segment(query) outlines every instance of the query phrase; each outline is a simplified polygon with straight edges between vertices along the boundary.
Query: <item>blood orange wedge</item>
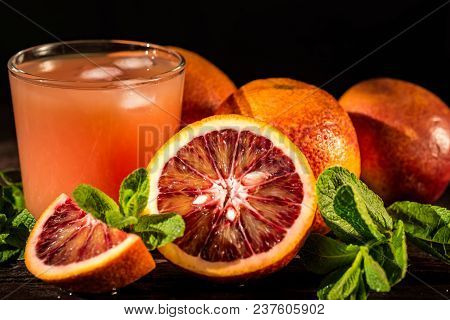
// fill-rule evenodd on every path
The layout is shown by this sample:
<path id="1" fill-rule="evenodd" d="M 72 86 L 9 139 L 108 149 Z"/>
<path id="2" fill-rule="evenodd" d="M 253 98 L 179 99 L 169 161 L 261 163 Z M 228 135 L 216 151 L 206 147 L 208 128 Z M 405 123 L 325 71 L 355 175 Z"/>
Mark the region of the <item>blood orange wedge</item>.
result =
<path id="1" fill-rule="evenodd" d="M 187 126 L 167 142 L 156 154 L 149 165 L 150 193 L 147 213 L 154 214 L 176 212 L 182 215 L 186 224 L 185 235 L 174 242 L 160 248 L 161 253 L 173 263 L 189 271 L 218 280 L 247 278 L 275 271 L 288 263 L 296 253 L 307 236 L 312 223 L 316 207 L 315 180 L 308 162 L 298 148 L 281 132 L 260 121 L 237 115 L 223 115 L 210 117 Z"/>
<path id="2" fill-rule="evenodd" d="M 31 233 L 26 245 L 25 256 L 25 262 L 29 271 L 42 280 L 60 285 L 74 291 L 89 292 L 99 292 L 110 291 L 116 288 L 122 287 L 138 279 L 152 270 L 155 266 L 154 261 L 140 237 L 110 227 L 79 208 L 68 196 L 62 194 L 52 203 L 40 217 Z"/>

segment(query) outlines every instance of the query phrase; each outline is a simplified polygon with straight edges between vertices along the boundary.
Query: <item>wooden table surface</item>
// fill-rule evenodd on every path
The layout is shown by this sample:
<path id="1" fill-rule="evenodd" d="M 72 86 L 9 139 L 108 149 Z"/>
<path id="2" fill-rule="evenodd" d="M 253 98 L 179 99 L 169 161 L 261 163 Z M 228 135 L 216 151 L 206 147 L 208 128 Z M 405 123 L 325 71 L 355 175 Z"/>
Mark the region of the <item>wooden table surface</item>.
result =
<path id="1" fill-rule="evenodd" d="M 159 253 L 154 254 L 157 263 L 157 267 L 153 272 L 127 287 L 111 293 L 96 295 L 89 295 L 70 293 L 52 285 L 46 284 L 32 276 L 25 267 L 23 261 L 0 267 L 0 298 L 7 299 L 316 299 L 316 290 L 322 277 L 313 274 L 305 271 L 298 256 L 286 267 L 280 271 L 267 277 L 240 284 L 226 285 L 212 283 L 195 277 L 184 272 L 164 259 Z M 409 265 L 407 277 L 387 294 L 370 294 L 369 299 L 450 299 L 450 269 L 448 265 L 410 246 L 409 250 Z M 0 142 L 0 169 L 18 167 L 16 146 L 13 140 Z M 450 189 L 448 190 L 438 204 L 450 208 Z"/>

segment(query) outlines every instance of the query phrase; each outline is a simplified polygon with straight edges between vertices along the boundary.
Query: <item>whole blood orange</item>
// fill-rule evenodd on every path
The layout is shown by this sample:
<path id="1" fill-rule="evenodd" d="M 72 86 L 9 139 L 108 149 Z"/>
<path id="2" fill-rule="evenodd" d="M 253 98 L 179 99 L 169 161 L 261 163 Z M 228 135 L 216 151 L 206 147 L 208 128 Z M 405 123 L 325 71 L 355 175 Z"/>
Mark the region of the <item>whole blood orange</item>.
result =
<path id="1" fill-rule="evenodd" d="M 269 123 L 288 136 L 300 149 L 306 157 L 316 177 L 328 167 L 339 165 L 348 169 L 359 177 L 360 171 L 360 156 L 357 138 L 355 130 L 348 115 L 333 97 L 326 92 L 314 86 L 295 80 L 284 78 L 270 78 L 253 81 L 244 85 L 236 91 L 219 106 L 216 114 L 225 114 L 234 113 L 256 118 Z M 313 227 L 313 232 L 326 233 L 329 229 L 318 212 Z"/>
<path id="2" fill-rule="evenodd" d="M 209 61 L 196 53 L 188 50 L 176 47 L 170 47 L 182 54 L 186 61 L 185 74 L 185 79 L 182 109 L 182 126 L 202 119 L 209 116 L 213 115 L 220 103 L 237 88 L 224 72 Z"/>
<path id="3" fill-rule="evenodd" d="M 129 234 L 117 229 L 109 227 L 89 214 L 80 209 L 70 198 L 62 194 L 52 203 L 40 217 L 31 233 L 26 245 L 25 256 L 25 262 L 28 270 L 38 278 L 44 281 L 56 284 L 73 291 L 88 292 L 103 292 L 122 287 L 138 279 L 154 269 L 155 265 L 154 261 L 143 242 L 137 235 Z"/>
<path id="4" fill-rule="evenodd" d="M 148 167 L 150 178 L 150 198 L 147 209 L 152 214 L 176 212 L 182 215 L 186 224 L 184 236 L 161 248 L 160 252 L 173 263 L 189 271 L 218 280 L 246 278 L 275 271 L 287 264 L 294 256 L 308 235 L 316 211 L 315 179 L 306 159 L 298 148 L 283 134 L 271 126 L 257 120 L 236 115 L 210 117 L 186 127 L 173 137 L 158 151 Z"/>
<path id="5" fill-rule="evenodd" d="M 421 202 L 431 202 L 437 200 L 444 191 L 450 180 L 450 112 L 448 106 L 434 94 L 422 87 L 405 81 L 386 78 L 380 78 L 361 82 L 355 85 L 343 94 L 339 101 L 344 108 L 348 111 L 356 129 L 361 150 L 362 178 L 368 185 L 388 203 L 398 200 L 415 200 Z"/>

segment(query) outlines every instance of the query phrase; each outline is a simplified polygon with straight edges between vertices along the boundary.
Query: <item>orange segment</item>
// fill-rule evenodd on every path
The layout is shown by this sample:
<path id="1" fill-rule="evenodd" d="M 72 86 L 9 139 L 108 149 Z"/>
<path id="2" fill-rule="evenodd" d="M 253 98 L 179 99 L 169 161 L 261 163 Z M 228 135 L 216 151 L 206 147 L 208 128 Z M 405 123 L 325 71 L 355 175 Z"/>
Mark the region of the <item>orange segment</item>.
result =
<path id="1" fill-rule="evenodd" d="M 91 292 L 102 292 L 122 287 L 136 280 L 152 270 L 155 266 L 153 259 L 142 241 L 139 237 L 108 226 L 88 213 L 82 210 L 66 195 L 61 194 L 47 209 L 40 217 L 30 235 L 25 252 L 25 262 L 29 271 L 42 280 L 60 285 L 74 291 Z"/>

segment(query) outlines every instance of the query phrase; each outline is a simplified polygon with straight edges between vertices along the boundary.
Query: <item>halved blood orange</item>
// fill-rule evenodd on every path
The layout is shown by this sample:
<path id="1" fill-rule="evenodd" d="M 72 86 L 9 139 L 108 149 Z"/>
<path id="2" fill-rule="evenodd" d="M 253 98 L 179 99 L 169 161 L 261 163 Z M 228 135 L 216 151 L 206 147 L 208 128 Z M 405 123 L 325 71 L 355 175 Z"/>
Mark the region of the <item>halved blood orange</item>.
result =
<path id="1" fill-rule="evenodd" d="M 47 282 L 51 282 L 74 291 L 89 292 L 103 292 L 122 287 L 138 279 L 154 269 L 155 263 L 140 237 L 108 226 L 88 213 L 82 210 L 66 195 L 62 194 L 52 203 L 40 217 L 31 233 L 26 245 L 25 256 L 25 262 L 28 270 L 38 278 Z"/>
<path id="2" fill-rule="evenodd" d="M 274 271 L 286 265 L 295 255 L 307 236 L 313 220 L 316 207 L 315 180 L 309 164 L 301 152 L 288 138 L 275 128 L 257 120 L 237 115 L 224 115 L 210 117 L 187 126 L 167 142 L 155 155 L 148 167 L 150 178 L 150 196 L 147 208 L 149 214 L 160 214 L 176 212 L 182 215 L 186 224 L 185 235 L 172 243 L 164 246 L 159 250 L 168 260 L 189 271 L 217 280 L 246 278 Z"/>

